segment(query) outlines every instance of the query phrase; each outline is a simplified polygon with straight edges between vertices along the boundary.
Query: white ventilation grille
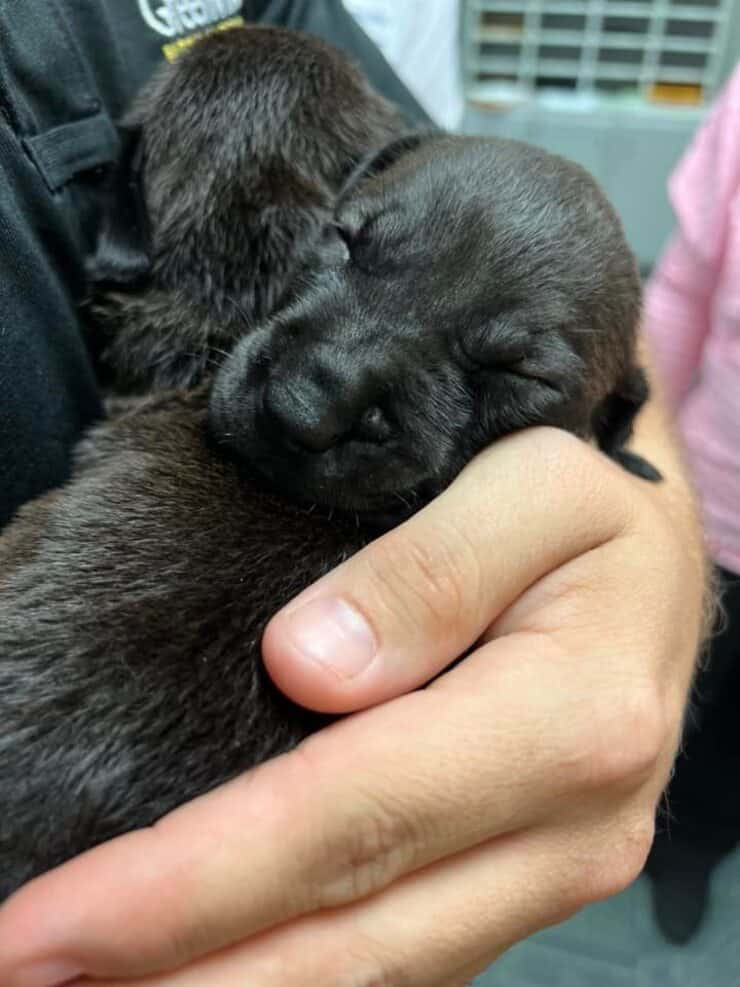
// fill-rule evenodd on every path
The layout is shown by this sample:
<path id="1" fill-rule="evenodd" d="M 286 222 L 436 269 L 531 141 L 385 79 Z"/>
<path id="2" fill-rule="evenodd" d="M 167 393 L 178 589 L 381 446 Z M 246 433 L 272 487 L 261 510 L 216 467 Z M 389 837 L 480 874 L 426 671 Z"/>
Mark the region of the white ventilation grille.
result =
<path id="1" fill-rule="evenodd" d="M 557 92 L 563 97 L 615 100 L 698 105 L 710 100 L 719 84 L 732 0 L 529 0 L 468 0 L 465 11 L 463 46 L 467 96 L 474 101 L 492 104 Z"/>

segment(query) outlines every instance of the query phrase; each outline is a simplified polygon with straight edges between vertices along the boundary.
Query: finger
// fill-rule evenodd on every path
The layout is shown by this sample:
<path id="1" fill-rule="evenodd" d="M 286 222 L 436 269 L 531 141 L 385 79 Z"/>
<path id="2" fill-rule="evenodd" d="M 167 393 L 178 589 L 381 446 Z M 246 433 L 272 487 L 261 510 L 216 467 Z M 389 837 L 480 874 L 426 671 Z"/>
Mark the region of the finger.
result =
<path id="1" fill-rule="evenodd" d="M 483 845 L 403 880 L 381 894 L 345 908 L 311 916 L 172 973 L 136 981 L 136 987 L 242 987 L 246 981 L 250 987 L 303 987 L 307 984 L 425 987 L 463 982 L 484 969 L 514 943 L 548 925 L 563 920 L 584 904 L 619 891 L 639 874 L 649 847 L 650 826 L 626 816 L 608 827 L 590 817 L 576 825 L 521 833 Z"/>
<path id="2" fill-rule="evenodd" d="M 263 656 L 270 675 L 281 690 L 300 704 L 326 712 L 346 712 L 376 704 L 424 684 L 473 644 L 488 625 L 533 582 L 562 563 L 608 540 L 624 527 L 629 511 L 628 486 L 618 470 L 579 439 L 554 429 L 534 429 L 501 440 L 471 463 L 444 493 L 413 518 L 376 541 L 300 595 L 270 622 L 263 638 Z M 546 489 L 546 498 L 535 494 Z"/>
<path id="3" fill-rule="evenodd" d="M 501 639 L 482 648 L 428 690 L 409 695 L 338 724 L 311 739 L 303 747 L 174 812 L 153 829 L 125 836 L 80 858 L 24 889 L 0 911 L 0 984 L 18 967 L 40 961 L 65 961 L 99 974 L 138 974 L 169 968 L 296 916 L 368 896 L 407 873 L 504 832 L 510 832 L 581 808 L 580 789 L 590 796 L 604 784 L 632 792 L 654 768 L 651 737 L 645 738 L 641 707 L 610 688 L 595 689 L 584 670 L 575 675 L 547 639 L 524 635 Z M 438 786 L 441 766 L 446 786 Z"/>

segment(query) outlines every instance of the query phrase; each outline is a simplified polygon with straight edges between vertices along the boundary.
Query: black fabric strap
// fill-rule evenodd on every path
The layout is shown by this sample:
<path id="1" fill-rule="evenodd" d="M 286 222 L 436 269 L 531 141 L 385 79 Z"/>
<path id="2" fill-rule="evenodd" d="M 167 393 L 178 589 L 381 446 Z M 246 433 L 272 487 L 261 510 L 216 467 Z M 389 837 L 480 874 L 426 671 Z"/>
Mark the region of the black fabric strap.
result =
<path id="1" fill-rule="evenodd" d="M 22 146 L 40 173 L 49 190 L 56 193 L 79 173 L 114 160 L 118 149 L 118 141 L 115 129 L 103 109 L 89 62 L 83 57 L 78 41 L 67 19 L 63 4 L 56 0 L 33 0 L 21 16 L 13 14 L 8 0 L 0 0 L 0 73 L 7 119 L 15 129 Z"/>
<path id="2" fill-rule="evenodd" d="M 108 116 L 101 112 L 87 118 L 61 125 L 36 136 L 24 138 L 22 142 L 25 149 L 40 171 L 51 192 L 56 192 L 79 173 L 109 163 L 115 159 L 119 145 L 117 133 Z"/>

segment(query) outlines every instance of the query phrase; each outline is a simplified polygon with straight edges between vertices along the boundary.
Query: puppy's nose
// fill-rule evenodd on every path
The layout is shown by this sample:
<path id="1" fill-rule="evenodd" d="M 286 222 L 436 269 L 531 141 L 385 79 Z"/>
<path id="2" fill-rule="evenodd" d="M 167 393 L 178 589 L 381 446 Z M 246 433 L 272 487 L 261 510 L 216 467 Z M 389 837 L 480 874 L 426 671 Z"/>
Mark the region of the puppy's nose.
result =
<path id="1" fill-rule="evenodd" d="M 311 380 L 305 378 L 285 382 L 273 381 L 268 384 L 263 397 L 263 420 L 272 437 L 283 440 L 287 439 L 310 452 L 322 452 L 337 444 L 351 427 L 341 416 L 338 409 L 332 405 L 327 394 Z"/>
<path id="2" fill-rule="evenodd" d="M 273 439 L 290 442 L 310 452 L 321 453 L 351 438 L 378 443 L 385 441 L 390 431 L 387 421 L 379 407 L 368 407 L 359 395 L 343 394 L 339 385 L 324 388 L 314 380 L 303 377 L 284 381 L 274 380 L 269 382 L 263 395 L 262 410 L 262 426 Z"/>

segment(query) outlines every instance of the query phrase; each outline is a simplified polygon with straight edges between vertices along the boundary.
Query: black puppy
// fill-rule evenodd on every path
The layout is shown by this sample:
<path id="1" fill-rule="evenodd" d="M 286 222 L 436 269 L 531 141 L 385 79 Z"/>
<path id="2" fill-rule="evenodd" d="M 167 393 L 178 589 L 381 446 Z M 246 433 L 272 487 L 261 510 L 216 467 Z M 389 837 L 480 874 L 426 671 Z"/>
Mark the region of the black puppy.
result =
<path id="1" fill-rule="evenodd" d="M 403 131 L 400 115 L 376 93 L 339 50 L 310 35 L 275 27 L 250 27 L 215 33 L 199 42 L 172 65 L 165 66 L 142 93 L 122 126 L 123 153 L 108 186 L 103 233 L 88 269 L 96 288 L 90 307 L 92 347 L 100 355 L 101 376 L 120 393 L 195 384 L 248 329 L 273 310 L 289 286 L 297 255 L 326 225 L 339 190 L 358 161 Z"/>
<path id="2" fill-rule="evenodd" d="M 637 275 L 617 220 L 593 182 L 576 166 L 519 144 L 446 137 L 406 138 L 392 143 L 353 174 L 323 235 L 300 245 L 292 298 L 238 344 L 210 385 L 152 397 L 92 432 L 81 446 L 71 484 L 25 507 L 0 541 L 0 787 L 6 800 L 0 819 L 0 898 L 37 873 L 104 839 L 155 820 L 169 809 L 294 744 L 326 721 L 285 701 L 266 678 L 259 657 L 259 640 L 267 618 L 299 590 L 365 544 L 377 532 L 377 522 L 391 523 L 445 486 L 477 450 L 504 433 L 536 423 L 556 424 L 597 441 L 624 461 L 623 443 L 646 388 L 632 355 L 639 302 Z M 146 311 L 147 287 L 129 293 Z M 626 463 L 649 474 L 649 466 L 632 458 Z M 267 491 L 277 485 L 296 502 Z M 208 250 L 197 261 L 208 272 Z"/>
<path id="3" fill-rule="evenodd" d="M 256 466 L 273 485 L 292 496 L 357 511 L 396 515 L 438 494 L 476 453 L 499 436 L 537 423 L 558 426 L 595 441 L 605 452 L 639 475 L 655 479 L 654 469 L 624 449 L 635 414 L 646 398 L 648 384 L 633 354 L 640 302 L 639 277 L 617 216 L 592 178 L 581 167 L 517 141 L 417 135 L 398 139 L 357 171 L 339 199 L 334 219 L 304 258 L 302 293 L 237 345 L 215 379 L 211 405 L 212 432 L 224 446 Z"/>

